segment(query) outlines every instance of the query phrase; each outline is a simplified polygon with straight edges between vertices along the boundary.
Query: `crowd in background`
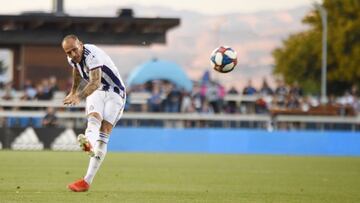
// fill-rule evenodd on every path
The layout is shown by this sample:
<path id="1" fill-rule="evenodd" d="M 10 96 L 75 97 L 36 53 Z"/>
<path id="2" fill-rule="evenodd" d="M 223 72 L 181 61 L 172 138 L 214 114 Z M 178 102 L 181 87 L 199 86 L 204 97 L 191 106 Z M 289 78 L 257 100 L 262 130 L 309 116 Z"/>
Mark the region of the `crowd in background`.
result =
<path id="1" fill-rule="evenodd" d="M 190 113 L 194 112 L 203 113 L 225 113 L 234 114 L 238 113 L 245 114 L 265 114 L 274 109 L 285 109 L 289 110 L 294 109 L 300 110 L 305 112 L 312 108 L 320 105 L 319 97 L 309 95 L 305 95 L 302 89 L 297 82 L 287 86 L 283 80 L 277 80 L 275 89 L 271 87 L 264 78 L 261 88 L 255 88 L 251 80 L 248 81 L 246 86 L 240 91 L 233 86 L 227 90 L 220 84 L 214 81 L 210 81 L 203 83 L 194 83 L 192 90 L 189 92 L 179 88 L 170 82 L 158 80 L 154 81 L 131 88 L 128 94 L 128 100 L 131 104 L 131 94 L 145 92 L 150 94 L 150 98 L 148 99 L 146 104 L 134 105 L 128 105 L 127 110 L 131 111 L 154 112 L 179 112 Z M 349 107 L 355 112 L 359 111 L 359 93 L 358 88 L 354 85 L 349 91 L 345 92 L 343 96 L 339 97 L 330 97 L 326 105 Z M 243 98 L 235 98 L 240 95 Z M 231 99 L 229 96 L 233 96 Z"/>
<path id="2" fill-rule="evenodd" d="M 60 90 L 57 84 L 57 80 L 56 77 L 52 76 L 48 78 L 45 78 L 41 81 L 35 84 L 34 85 L 34 81 L 28 80 L 25 81 L 24 87 L 20 90 L 15 90 L 15 89 L 12 82 L 5 83 L 0 83 L 0 98 L 3 100 L 12 100 L 16 99 L 23 100 L 49 100 L 53 99 L 54 93 Z M 20 92 L 20 96 L 17 96 L 18 92 Z"/>
<path id="3" fill-rule="evenodd" d="M 16 90 L 13 86 L 13 82 L 5 83 L 0 83 L 0 96 L 1 100 L 6 101 L 50 101 L 54 98 L 54 94 L 60 90 L 58 86 L 56 77 L 52 76 L 42 80 L 35 84 L 31 80 L 26 80 L 24 86 L 21 90 Z M 43 126 L 50 127 L 57 126 L 56 109 L 51 107 L 47 107 L 45 117 L 41 119 L 33 118 L 8 118 L 0 117 L 0 126 L 21 126 L 25 127 L 30 125 L 31 126 Z M 0 106 L 0 111 L 9 110 L 39 110 L 38 108 L 30 107 L 6 107 Z"/>
<path id="4" fill-rule="evenodd" d="M 304 95 L 304 92 L 297 82 L 290 85 L 285 84 L 284 80 L 277 80 L 273 89 L 264 78 L 260 88 L 255 88 L 251 80 L 240 90 L 234 87 L 227 89 L 221 84 L 212 80 L 198 82 L 194 82 L 191 91 L 185 91 L 169 81 L 158 80 L 150 81 L 144 84 L 138 85 L 127 89 L 127 100 L 126 111 L 141 112 L 193 113 L 210 114 L 268 114 L 275 109 L 308 111 L 309 109 L 320 105 L 319 97 L 314 96 Z M 52 76 L 42 80 L 35 84 L 31 81 L 27 80 L 22 90 L 14 90 L 12 83 L 0 84 L 0 98 L 7 101 L 18 100 L 40 100 L 49 101 L 53 99 L 55 93 L 59 91 L 56 78 Z M 355 113 L 360 111 L 359 98 L 359 89 L 354 85 L 350 90 L 345 92 L 343 96 L 339 97 L 330 97 L 326 105 L 337 106 L 339 110 L 338 115 L 344 115 L 348 113 L 343 109 L 350 108 Z M 56 109 L 48 108 L 46 116 L 42 121 L 42 125 L 49 126 L 56 125 Z M 142 93 L 147 95 L 145 102 L 136 103 L 134 100 L 135 95 Z M 20 108 L 20 110 L 35 110 L 30 108 Z M 2 106 L 0 110 L 5 110 Z"/>

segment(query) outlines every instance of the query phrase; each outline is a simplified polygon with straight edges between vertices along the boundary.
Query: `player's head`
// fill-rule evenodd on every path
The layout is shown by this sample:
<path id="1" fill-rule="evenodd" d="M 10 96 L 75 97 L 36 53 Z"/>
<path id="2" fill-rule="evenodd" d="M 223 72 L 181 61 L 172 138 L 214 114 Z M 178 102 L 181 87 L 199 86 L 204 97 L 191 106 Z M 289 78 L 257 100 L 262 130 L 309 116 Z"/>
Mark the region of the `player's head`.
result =
<path id="1" fill-rule="evenodd" d="M 74 62 L 79 63 L 81 61 L 83 53 L 83 45 L 76 35 L 71 34 L 66 36 L 65 36 L 62 42 L 62 47 L 68 57 L 70 57 Z"/>

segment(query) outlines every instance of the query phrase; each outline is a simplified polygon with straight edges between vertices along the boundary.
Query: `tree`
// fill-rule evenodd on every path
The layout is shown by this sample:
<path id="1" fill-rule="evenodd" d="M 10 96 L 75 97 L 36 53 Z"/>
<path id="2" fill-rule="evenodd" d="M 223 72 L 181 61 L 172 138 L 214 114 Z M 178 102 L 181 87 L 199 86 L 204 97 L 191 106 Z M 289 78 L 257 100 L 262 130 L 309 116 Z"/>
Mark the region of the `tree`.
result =
<path id="1" fill-rule="evenodd" d="M 324 0 L 323 6 L 328 11 L 328 36 L 327 85 L 328 93 L 333 94 L 343 94 L 345 90 L 348 90 L 352 84 L 360 85 L 360 1 L 356 0 Z M 310 28 L 306 31 L 292 35 L 287 39 L 283 41 L 283 45 L 273 51 L 273 56 L 275 60 L 275 64 L 274 73 L 283 75 L 287 83 L 291 83 L 295 80 L 299 82 L 307 93 L 319 93 L 321 86 L 321 48 L 322 26 L 320 14 L 314 6 L 313 10 L 303 19 L 303 23 L 307 24 Z"/>

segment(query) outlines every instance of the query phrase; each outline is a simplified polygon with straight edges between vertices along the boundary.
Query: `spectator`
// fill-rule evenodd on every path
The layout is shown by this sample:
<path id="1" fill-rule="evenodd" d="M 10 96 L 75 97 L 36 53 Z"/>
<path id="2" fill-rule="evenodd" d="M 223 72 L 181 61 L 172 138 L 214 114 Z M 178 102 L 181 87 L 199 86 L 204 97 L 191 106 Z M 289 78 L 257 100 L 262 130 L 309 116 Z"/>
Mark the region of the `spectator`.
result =
<path id="1" fill-rule="evenodd" d="M 52 99 L 53 97 L 55 93 L 55 92 L 59 91 L 59 88 L 57 84 L 57 80 L 55 76 L 51 76 L 49 79 L 49 93 L 51 96 Z"/>
<path id="2" fill-rule="evenodd" d="M 309 111 L 311 107 L 310 100 L 311 100 L 310 96 L 306 96 L 299 100 L 300 108 L 302 111 L 307 112 Z"/>
<path id="3" fill-rule="evenodd" d="M 266 98 L 261 98 L 263 97 L 259 98 L 255 101 L 255 112 L 258 114 L 268 113 L 268 104 L 265 99 Z"/>
<path id="4" fill-rule="evenodd" d="M 224 98 L 226 94 L 226 92 L 225 87 L 220 84 L 221 83 L 217 83 L 217 88 L 219 100 L 218 98 L 218 104 L 221 112 L 225 111 L 224 110 Z"/>
<path id="5" fill-rule="evenodd" d="M 51 100 L 53 97 L 53 93 L 55 93 L 51 91 L 50 82 L 50 80 L 48 79 L 43 79 L 42 82 L 43 90 L 45 94 L 48 99 L 46 100 Z"/>
<path id="6" fill-rule="evenodd" d="M 186 92 L 183 92 L 182 100 L 181 105 L 181 112 L 187 113 L 191 113 L 195 112 L 195 111 L 194 107 L 192 103 L 190 94 Z"/>
<path id="7" fill-rule="evenodd" d="M 341 103 L 343 104 L 341 109 L 342 115 L 355 115 L 358 109 L 358 101 L 356 95 L 356 90 L 351 89 L 350 91 L 346 91 Z"/>
<path id="8" fill-rule="evenodd" d="M 274 92 L 273 90 L 269 85 L 266 79 L 267 78 L 263 78 L 263 81 L 261 89 L 259 91 L 260 96 L 261 94 L 261 98 L 258 98 L 256 101 L 256 113 L 268 113 L 269 110 L 272 106 Z"/>
<path id="9" fill-rule="evenodd" d="M 215 113 L 220 113 L 220 106 L 219 104 L 220 98 L 218 94 L 218 89 L 217 84 L 213 81 L 212 80 L 207 88 L 206 93 L 206 98 L 212 108 Z"/>
<path id="10" fill-rule="evenodd" d="M 24 93 L 22 98 L 20 99 L 25 100 L 30 100 L 34 99 L 37 93 L 37 92 L 33 85 L 31 80 L 26 80 L 25 82 L 24 89 Z"/>
<path id="11" fill-rule="evenodd" d="M 46 93 L 43 85 L 42 84 L 38 84 L 36 88 L 37 94 L 36 92 L 35 99 L 40 100 L 50 100 L 49 94 Z"/>
<path id="12" fill-rule="evenodd" d="M 165 87 L 166 95 L 167 93 L 166 97 L 163 102 L 164 110 L 166 112 L 179 112 L 181 98 L 182 96 L 180 91 L 176 88 L 174 86 L 172 83 L 168 83 Z"/>
<path id="13" fill-rule="evenodd" d="M 158 82 L 154 82 L 152 92 L 150 97 L 148 101 L 149 108 L 150 112 L 161 112 L 162 96 L 160 91 L 160 87 L 159 84 L 156 83 Z"/>
<path id="14" fill-rule="evenodd" d="M 232 114 L 237 112 L 237 101 L 233 100 L 231 100 L 227 102 L 227 107 L 226 112 L 228 113 L 232 113 Z M 227 93 L 229 95 L 238 95 L 238 93 L 237 89 L 233 86 L 232 86 Z"/>
<path id="15" fill-rule="evenodd" d="M 32 93 L 31 95 L 31 90 L 30 92 L 25 90 L 21 91 L 21 92 L 20 100 L 23 101 L 29 101 L 33 99 L 33 97 L 31 97 Z M 17 109 L 22 110 L 37 110 L 37 108 L 36 107 L 22 106 Z M 35 94 L 36 92 L 34 88 Z"/>
<path id="16" fill-rule="evenodd" d="M 196 112 L 201 112 L 204 100 L 204 98 L 201 93 L 200 91 L 200 87 L 199 84 L 194 84 L 191 95 L 191 99 L 193 104 L 194 109 L 195 107 Z"/>
<path id="17" fill-rule="evenodd" d="M 286 99 L 286 108 L 291 109 L 295 109 L 300 108 L 300 103 L 298 97 L 297 98 L 296 94 L 289 94 Z"/>
<path id="18" fill-rule="evenodd" d="M 327 105 L 332 106 L 336 106 L 337 104 L 337 99 L 335 95 L 334 94 L 330 94 L 328 97 Z"/>
<path id="19" fill-rule="evenodd" d="M 357 85 L 353 84 L 355 85 L 352 85 L 350 93 L 351 91 L 351 93 L 354 97 L 358 97 L 359 95 L 359 90 L 357 86 Z"/>
<path id="20" fill-rule="evenodd" d="M 204 101 L 201 111 L 201 113 L 206 114 L 213 114 L 214 112 L 214 111 L 211 105 L 210 106 L 208 101 Z"/>
<path id="21" fill-rule="evenodd" d="M 273 95 L 274 92 L 273 91 L 268 84 L 265 78 L 263 79 L 263 83 L 259 93 L 264 96 Z"/>
<path id="22" fill-rule="evenodd" d="M 256 94 L 257 90 L 253 87 L 252 82 L 251 80 L 248 80 L 248 84 L 247 85 L 243 90 L 243 94 L 246 95 L 252 95 Z"/>
<path id="23" fill-rule="evenodd" d="M 238 91 L 236 88 L 236 87 L 233 86 L 228 90 L 227 94 L 238 95 L 239 92 Z"/>
<path id="24" fill-rule="evenodd" d="M 360 107 L 359 92 L 358 87 L 354 84 L 351 89 L 351 95 L 352 95 L 354 99 L 353 108 L 356 111 L 354 112 L 358 112 L 360 111 Z"/>
<path id="25" fill-rule="evenodd" d="M 58 124 L 58 122 L 55 110 L 53 107 L 48 107 L 46 111 L 46 114 L 43 119 L 42 122 L 43 127 L 56 127 Z"/>
<path id="26" fill-rule="evenodd" d="M 275 97 L 276 105 L 280 107 L 285 107 L 286 99 L 288 92 L 288 88 L 286 86 L 284 81 L 282 80 L 278 80 L 277 82 L 277 86 L 275 90 Z"/>
<path id="27" fill-rule="evenodd" d="M 295 81 L 291 87 L 289 93 L 293 95 L 297 98 L 299 98 L 303 96 L 303 91 L 301 87 L 299 85 L 297 81 Z"/>
<path id="28" fill-rule="evenodd" d="M 242 113 L 254 113 L 256 110 L 256 104 L 252 101 L 245 100 L 241 102 L 241 106 L 240 109 Z M 243 90 L 243 95 L 246 95 L 251 96 L 256 94 L 257 92 L 257 91 L 254 86 L 253 88 L 252 81 L 250 80 L 248 80 L 248 84 L 247 85 Z"/>
<path id="29" fill-rule="evenodd" d="M 49 79 L 49 83 L 50 91 L 57 92 L 55 91 L 59 91 L 59 88 L 57 84 L 57 78 L 55 76 L 51 76 Z"/>

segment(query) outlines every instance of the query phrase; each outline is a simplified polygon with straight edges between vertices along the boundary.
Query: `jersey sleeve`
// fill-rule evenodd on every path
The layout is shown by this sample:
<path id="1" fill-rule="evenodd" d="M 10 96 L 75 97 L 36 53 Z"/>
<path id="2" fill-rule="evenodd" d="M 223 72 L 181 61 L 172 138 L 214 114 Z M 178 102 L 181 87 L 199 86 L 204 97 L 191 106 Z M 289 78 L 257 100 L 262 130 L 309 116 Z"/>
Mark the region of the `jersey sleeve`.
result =
<path id="1" fill-rule="evenodd" d="M 95 69 L 104 65 L 104 63 L 101 57 L 96 52 L 92 51 L 86 58 L 86 63 L 89 69 L 91 70 Z"/>

